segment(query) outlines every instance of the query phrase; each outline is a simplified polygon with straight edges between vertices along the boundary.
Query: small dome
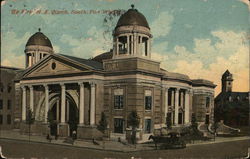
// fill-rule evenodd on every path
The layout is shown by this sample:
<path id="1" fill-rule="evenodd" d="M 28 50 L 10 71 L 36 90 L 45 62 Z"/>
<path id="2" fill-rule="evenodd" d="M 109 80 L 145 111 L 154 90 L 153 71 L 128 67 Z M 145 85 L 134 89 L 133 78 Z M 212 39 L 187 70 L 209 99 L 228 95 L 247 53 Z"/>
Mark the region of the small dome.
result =
<path id="1" fill-rule="evenodd" d="M 133 5 L 130 5 L 133 7 L 130 9 L 122 15 L 121 16 L 118 21 L 116 27 L 116 28 L 121 26 L 125 26 L 134 25 L 142 26 L 146 27 L 150 29 L 147 21 L 144 15 L 141 13 L 136 9 L 135 10 Z"/>
<path id="2" fill-rule="evenodd" d="M 40 29 L 39 28 L 39 32 L 37 32 L 30 37 L 26 45 L 26 46 L 35 45 L 46 46 L 52 48 L 53 48 L 51 42 L 48 38 L 49 37 L 45 36 L 41 31 L 40 33 Z"/>

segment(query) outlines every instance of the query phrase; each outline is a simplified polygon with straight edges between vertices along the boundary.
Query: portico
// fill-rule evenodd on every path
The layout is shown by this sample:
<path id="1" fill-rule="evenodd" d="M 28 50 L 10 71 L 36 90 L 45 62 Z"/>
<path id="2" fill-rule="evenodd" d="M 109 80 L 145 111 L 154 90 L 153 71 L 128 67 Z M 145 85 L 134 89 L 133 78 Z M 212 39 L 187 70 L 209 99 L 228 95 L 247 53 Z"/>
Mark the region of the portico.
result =
<path id="1" fill-rule="evenodd" d="M 167 125 L 167 115 L 170 115 L 171 117 L 171 123 L 175 126 L 181 125 L 184 124 L 188 124 L 190 123 L 189 118 L 190 120 L 190 108 L 189 110 L 190 104 L 190 88 L 174 87 L 172 87 L 166 86 L 164 90 L 165 90 L 165 111 L 164 111 L 166 122 L 165 122 Z"/>
<path id="2" fill-rule="evenodd" d="M 96 122 L 95 121 L 95 111 L 96 107 L 95 103 L 96 97 L 96 82 L 92 81 L 84 81 L 66 82 L 66 83 L 57 81 L 59 82 L 55 83 L 57 82 L 42 84 L 31 83 L 33 84 L 26 83 L 21 85 L 22 91 L 22 121 L 25 122 L 26 118 L 27 110 L 30 109 L 33 113 L 36 120 L 40 119 L 35 115 L 36 109 L 39 109 L 39 106 L 34 106 L 34 96 L 36 93 L 36 88 L 42 88 L 42 93 L 44 94 L 44 98 L 35 103 L 39 104 L 39 101 L 45 100 L 42 104 L 45 105 L 40 107 L 44 108 L 44 115 L 42 123 L 49 124 L 48 117 L 48 113 L 52 108 L 55 102 L 56 107 L 56 115 L 55 119 L 58 121 L 59 129 L 58 135 L 63 137 L 69 135 L 69 125 L 70 119 L 69 114 L 70 116 L 69 101 L 74 100 L 73 97 L 70 100 L 68 96 L 72 96 L 73 93 L 67 92 L 67 87 L 74 85 L 74 89 L 77 93 L 78 101 L 72 101 L 80 103 L 76 105 L 79 118 L 77 122 L 79 126 L 95 126 Z M 89 120 L 84 120 L 85 114 L 86 114 L 85 110 L 87 106 L 84 101 L 84 96 L 85 92 L 84 88 L 88 89 L 89 86 L 90 90 L 89 98 L 90 104 L 89 115 Z M 55 93 L 59 95 L 54 103 L 50 101 L 52 101 L 55 97 Z M 28 106 L 26 100 L 28 97 L 30 101 Z M 29 96 L 26 95 L 28 90 Z"/>

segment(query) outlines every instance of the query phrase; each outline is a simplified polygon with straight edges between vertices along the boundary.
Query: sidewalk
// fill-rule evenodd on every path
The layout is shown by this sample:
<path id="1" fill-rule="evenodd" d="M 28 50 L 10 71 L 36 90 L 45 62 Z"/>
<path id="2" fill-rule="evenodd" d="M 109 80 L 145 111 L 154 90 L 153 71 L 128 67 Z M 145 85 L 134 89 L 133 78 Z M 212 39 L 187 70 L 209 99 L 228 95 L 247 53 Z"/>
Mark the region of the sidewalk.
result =
<path id="1" fill-rule="evenodd" d="M 94 144 L 91 140 L 76 140 L 73 145 L 68 143 L 63 142 L 66 141 L 61 139 L 56 140 L 52 140 L 50 143 L 44 136 L 30 136 L 30 141 L 33 142 L 40 143 L 53 144 L 65 146 L 71 146 L 84 148 L 108 151 L 127 152 L 144 151 L 153 150 L 155 149 L 154 144 L 154 143 L 141 144 L 137 144 L 136 147 L 134 145 L 122 143 L 116 141 L 108 140 L 104 142 L 102 141 L 98 141 L 96 142 L 100 144 L 98 145 Z M 242 140 L 250 140 L 250 136 L 247 136 L 243 137 L 217 137 L 215 141 L 195 141 L 197 142 L 191 144 L 187 144 L 187 146 L 200 145 L 210 144 L 226 142 Z M 22 135 L 17 131 L 11 130 L 7 131 L 5 130 L 1 130 L 0 133 L 0 139 L 4 139 L 17 140 L 29 142 L 29 136 L 27 135 Z"/>

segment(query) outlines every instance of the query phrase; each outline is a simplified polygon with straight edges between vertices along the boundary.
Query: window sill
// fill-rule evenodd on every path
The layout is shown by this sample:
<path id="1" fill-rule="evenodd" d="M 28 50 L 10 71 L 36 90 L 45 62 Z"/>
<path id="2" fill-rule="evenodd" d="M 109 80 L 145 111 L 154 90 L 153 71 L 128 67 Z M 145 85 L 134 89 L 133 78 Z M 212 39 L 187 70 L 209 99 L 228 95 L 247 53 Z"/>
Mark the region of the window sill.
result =
<path id="1" fill-rule="evenodd" d="M 124 110 L 123 108 L 121 109 L 114 108 L 115 112 L 117 109 L 117 111 Z"/>

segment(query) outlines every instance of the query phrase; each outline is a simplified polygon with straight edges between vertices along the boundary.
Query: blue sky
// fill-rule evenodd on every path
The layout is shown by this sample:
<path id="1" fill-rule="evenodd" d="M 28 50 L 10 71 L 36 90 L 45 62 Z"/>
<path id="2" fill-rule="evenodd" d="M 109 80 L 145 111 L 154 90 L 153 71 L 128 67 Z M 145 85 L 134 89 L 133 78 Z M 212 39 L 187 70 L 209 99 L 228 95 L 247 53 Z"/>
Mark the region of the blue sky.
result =
<path id="1" fill-rule="evenodd" d="M 74 0 L 41 0 L 37 1 L 31 0 L 7 0 L 1 3 L 1 35 L 2 33 L 1 61 L 2 65 L 20 67 L 24 67 L 24 47 L 29 37 L 41 28 L 42 32 L 49 37 L 56 52 L 84 58 L 89 58 L 111 49 L 112 45 L 112 31 L 116 24 L 118 17 L 117 15 L 105 24 L 104 19 L 110 17 L 106 14 L 101 13 L 95 14 L 71 14 L 71 10 L 83 10 L 87 11 L 94 10 L 98 11 L 111 10 L 128 10 L 133 3 L 139 11 L 144 14 L 148 21 L 153 35 L 152 54 L 153 59 L 161 61 L 161 66 L 169 71 L 184 73 L 190 76 L 190 78 L 204 78 L 212 81 L 217 84 L 216 93 L 220 91 L 220 76 L 228 68 L 234 75 L 235 81 L 233 90 L 238 91 L 248 91 L 248 49 L 249 11 L 249 2 L 245 0 L 144 0 Z M 44 13 L 47 9 L 49 14 L 34 14 L 25 13 L 11 14 L 14 9 L 19 11 L 26 10 L 40 11 Z M 54 10 L 66 11 L 70 14 L 50 14 Z"/>

